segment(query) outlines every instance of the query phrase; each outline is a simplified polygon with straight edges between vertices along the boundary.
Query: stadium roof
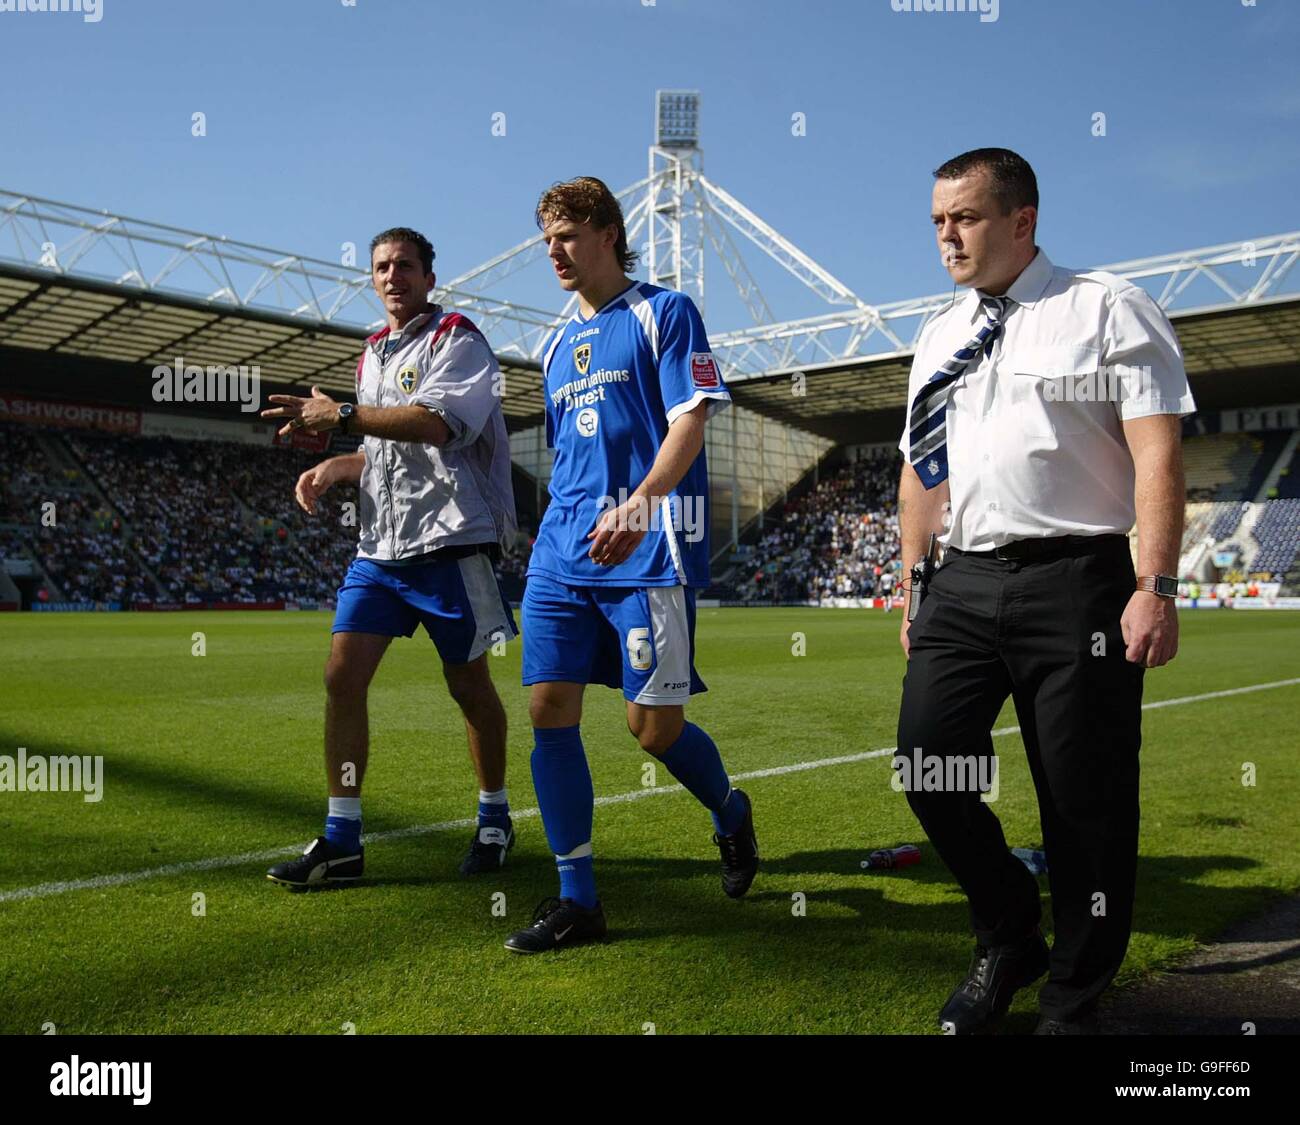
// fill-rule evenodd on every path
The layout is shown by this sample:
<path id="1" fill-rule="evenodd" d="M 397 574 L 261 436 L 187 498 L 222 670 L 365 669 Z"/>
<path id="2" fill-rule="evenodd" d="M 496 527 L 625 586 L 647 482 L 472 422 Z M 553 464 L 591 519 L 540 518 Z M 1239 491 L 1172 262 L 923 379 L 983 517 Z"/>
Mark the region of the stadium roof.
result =
<path id="1" fill-rule="evenodd" d="M 60 359 L 126 364 L 133 371 L 173 364 L 179 356 L 189 365 L 257 365 L 267 382 L 302 386 L 318 384 L 328 392 L 349 396 L 355 391 L 356 364 L 367 328 L 315 322 L 263 310 L 225 307 L 177 295 L 134 291 L 87 278 L 41 274 L 0 260 L 0 347 L 55 354 Z M 534 361 L 500 358 L 506 386 L 503 404 L 509 430 L 522 429 L 542 420 L 540 369 Z"/>
<path id="2" fill-rule="evenodd" d="M 210 236 L 0 191 L 0 347 L 42 354 L 41 368 L 55 377 L 49 391 L 59 394 L 58 374 L 89 362 L 108 374 L 118 364 L 123 378 L 184 357 L 185 363 L 228 366 L 257 365 L 268 383 L 323 386 L 328 392 L 351 393 L 361 341 L 383 321 L 383 311 L 363 271 Z M 509 429 L 516 430 L 542 421 L 540 364 L 530 358 L 497 352 L 505 377 L 504 408 Z M 503 318 L 511 320 L 511 331 L 548 332 L 554 314 L 468 294 L 439 291 L 437 298 L 469 314 L 492 340 Z"/>
<path id="3" fill-rule="evenodd" d="M 178 358 L 201 365 L 258 365 L 266 382 L 351 391 L 360 341 L 382 322 L 383 313 L 364 270 L 0 190 L 0 349 L 7 358 L 30 356 L 52 394 L 79 368 L 126 380 Z M 716 335 L 713 343 L 737 403 L 759 413 L 841 443 L 887 440 L 898 427 L 913 347 L 924 324 L 952 299 L 943 294 Z M 1291 270 L 1300 255 L 1300 232 L 1139 260 L 1103 267 L 1146 287 L 1168 311 L 1179 333 L 1194 386 L 1205 377 L 1235 372 L 1234 386 L 1247 386 L 1246 374 L 1300 367 L 1300 271 Z M 538 355 L 557 315 L 457 288 L 437 290 L 434 297 L 470 315 L 493 343 L 505 375 L 504 410 L 512 432 L 539 423 L 544 415 Z M 795 371 L 805 375 L 801 395 L 791 380 Z"/>

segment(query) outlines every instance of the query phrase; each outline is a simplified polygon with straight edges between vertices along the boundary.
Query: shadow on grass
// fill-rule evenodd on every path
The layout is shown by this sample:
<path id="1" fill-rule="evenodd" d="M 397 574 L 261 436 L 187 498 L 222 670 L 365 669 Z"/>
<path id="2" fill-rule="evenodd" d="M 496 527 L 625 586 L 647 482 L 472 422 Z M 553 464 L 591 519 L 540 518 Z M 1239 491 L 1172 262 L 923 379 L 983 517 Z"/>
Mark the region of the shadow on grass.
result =
<path id="1" fill-rule="evenodd" d="M 809 885 L 806 916 L 793 916 L 791 896 L 801 875 L 847 874 L 861 857 L 856 848 L 800 852 L 766 862 L 747 900 L 729 901 L 717 883 L 717 860 L 605 857 L 599 863 L 602 893 L 610 917 L 612 950 L 582 947 L 541 959 L 515 959 L 499 948 L 507 931 L 527 924 L 534 900 L 555 892 L 551 857 L 516 852 L 509 867 L 485 877 L 461 878 L 453 868 L 461 847 L 436 848 L 434 856 L 411 839 L 393 842 L 382 867 L 342 899 L 293 892 L 265 883 L 266 902 L 251 898 L 258 925 L 225 931 L 192 948 L 193 938 L 166 940 L 165 930 L 127 954 L 105 956 L 93 932 L 82 935 L 74 926 L 44 940 L 51 955 L 34 964 L 3 1022 L 9 1030 L 23 1030 L 39 1015 L 81 1032 L 177 1025 L 212 1031 L 185 1023 L 224 995 L 256 995 L 282 971 L 277 952 L 288 935 L 303 957 L 301 989 L 326 989 L 353 978 L 363 983 L 368 965 L 464 962 L 490 987 L 507 988 L 524 964 L 550 964 L 559 978 L 589 972 L 598 991 L 600 977 L 637 970 L 648 959 L 670 974 L 678 970 L 669 958 L 675 938 L 714 938 L 727 973 L 757 989 L 763 980 L 794 979 L 839 998 L 839 990 L 884 972 L 916 981 L 916 1000 L 938 1008 L 966 969 L 967 912 L 959 892 L 940 902 L 906 903 L 885 898 L 885 883 L 906 877 L 939 886 L 949 880 L 938 864 L 822 889 Z M 1029 1034 L 1037 1017 L 1024 1012 L 1008 1015 L 1001 1034 Z M 495 891 L 505 891 L 511 904 L 510 920 L 489 917 L 486 902 Z M 1188 874 L 1184 861 L 1156 862 L 1156 883 Z M 73 981 L 93 966 L 96 1000 L 81 998 Z M 224 872 L 223 879 L 259 881 L 263 873 L 250 867 Z M 235 1017 L 279 1029 L 275 1011 Z M 385 898 L 382 916 L 373 891 L 397 890 L 398 899 Z M 358 922 L 365 923 L 364 960 L 357 961 Z M 354 903 L 359 907 L 316 909 L 311 902 Z M 471 1003 L 445 984 L 454 1005 Z M 392 925 L 372 924 L 391 910 Z M 765 876 L 792 889 L 763 886 Z M 693 940 L 689 957 L 700 958 L 700 944 Z M 1192 864 L 1192 875 L 1215 864 Z"/>
<path id="2" fill-rule="evenodd" d="M 260 783 L 222 776 L 216 771 L 204 771 L 202 763 L 191 760 L 153 762 L 127 756 L 120 751 L 106 755 L 102 748 L 88 748 L 42 740 L 39 746 L 31 746 L 8 729 L 0 729 L 0 746 L 28 746 L 28 756 L 104 756 L 103 775 L 103 798 L 127 801 L 136 793 L 172 797 L 192 805 L 197 802 L 217 808 L 259 811 L 289 820 L 304 818 L 308 824 L 321 820 L 324 797 L 307 797 L 289 792 L 273 763 L 268 763 L 268 782 Z"/>

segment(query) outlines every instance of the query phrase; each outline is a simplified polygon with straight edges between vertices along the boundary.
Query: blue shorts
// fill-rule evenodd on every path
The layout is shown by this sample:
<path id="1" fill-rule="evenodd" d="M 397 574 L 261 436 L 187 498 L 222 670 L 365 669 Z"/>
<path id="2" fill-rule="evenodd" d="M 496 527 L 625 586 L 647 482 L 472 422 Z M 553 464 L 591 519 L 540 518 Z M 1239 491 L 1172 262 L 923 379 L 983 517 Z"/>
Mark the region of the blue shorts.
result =
<path id="1" fill-rule="evenodd" d="M 505 600 L 487 554 L 478 554 L 414 565 L 394 566 L 359 558 L 353 560 L 338 591 L 333 633 L 354 632 L 393 636 L 411 636 L 422 623 L 445 663 L 460 664 L 475 660 L 495 643 L 507 641 L 519 634 L 510 608 Z"/>
<path id="2" fill-rule="evenodd" d="M 523 683 L 555 682 L 596 683 L 623 690 L 626 700 L 649 706 L 685 705 L 691 695 L 708 690 L 694 669 L 695 593 L 688 587 L 583 587 L 568 585 L 542 575 L 530 575 L 523 599 L 524 638 Z"/>

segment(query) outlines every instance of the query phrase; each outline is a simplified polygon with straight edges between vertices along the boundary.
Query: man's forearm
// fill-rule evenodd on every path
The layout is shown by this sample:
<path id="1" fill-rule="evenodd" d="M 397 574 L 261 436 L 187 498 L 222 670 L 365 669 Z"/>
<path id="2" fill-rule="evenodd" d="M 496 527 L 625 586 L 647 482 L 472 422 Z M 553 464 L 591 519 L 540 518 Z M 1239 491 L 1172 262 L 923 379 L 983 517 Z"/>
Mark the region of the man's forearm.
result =
<path id="1" fill-rule="evenodd" d="M 926 552 L 929 534 L 943 534 L 943 508 L 949 494 L 946 482 L 930 490 L 926 490 L 911 466 L 904 464 L 900 480 L 898 508 L 902 562 L 906 573 Z"/>
<path id="2" fill-rule="evenodd" d="M 1138 538 L 1138 575 L 1168 575 L 1176 577 L 1182 539 L 1185 501 L 1185 485 L 1180 444 L 1148 446 L 1135 459 L 1135 504 Z"/>
<path id="3" fill-rule="evenodd" d="M 362 406 L 358 405 L 348 432 L 349 436 L 372 436 L 387 440 L 438 445 L 444 445 L 451 436 L 449 428 L 443 418 L 423 406 L 417 405 L 390 407 Z"/>
<path id="4" fill-rule="evenodd" d="M 671 426 L 650 470 L 633 493 L 633 497 L 644 499 L 653 508 L 678 485 L 703 447 L 704 439 L 704 417 L 693 411 L 679 419 Z M 697 410 L 705 408 L 703 403 Z"/>
<path id="5" fill-rule="evenodd" d="M 930 533 L 941 534 L 944 529 L 942 524 L 943 508 L 949 494 L 947 481 L 927 491 L 910 464 L 904 463 L 900 479 L 898 507 L 900 542 L 904 576 L 910 575 L 912 566 L 925 555 Z M 906 605 L 910 607 L 911 591 L 909 581 L 904 587 Z"/>
<path id="6" fill-rule="evenodd" d="M 353 454 L 340 455 L 330 459 L 335 481 L 341 483 L 350 482 L 354 483 L 359 481 L 364 470 L 365 460 L 364 450 Z"/>

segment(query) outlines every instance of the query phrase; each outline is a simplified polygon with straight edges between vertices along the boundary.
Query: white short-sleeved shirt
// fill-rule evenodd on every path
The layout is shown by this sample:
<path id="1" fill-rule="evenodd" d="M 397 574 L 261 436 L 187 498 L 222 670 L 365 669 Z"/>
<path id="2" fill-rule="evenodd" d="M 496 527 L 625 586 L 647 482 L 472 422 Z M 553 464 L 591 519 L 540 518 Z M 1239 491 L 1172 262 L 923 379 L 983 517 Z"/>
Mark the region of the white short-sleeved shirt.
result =
<path id="1" fill-rule="evenodd" d="M 1002 332 L 989 355 L 982 355 L 953 384 L 945 416 L 952 524 L 942 543 L 968 551 L 988 550 L 1024 538 L 1127 533 L 1135 523 L 1134 467 L 1121 424 L 1124 420 L 1159 414 L 1189 415 L 1195 408 L 1176 335 L 1165 313 L 1145 291 L 1115 274 L 1055 268 L 1041 249 L 1005 294 L 1010 298 Z M 979 291 L 969 291 L 924 328 L 911 367 L 908 408 L 919 390 L 984 324 Z M 909 443 L 906 421 L 899 449 L 907 459 Z"/>

